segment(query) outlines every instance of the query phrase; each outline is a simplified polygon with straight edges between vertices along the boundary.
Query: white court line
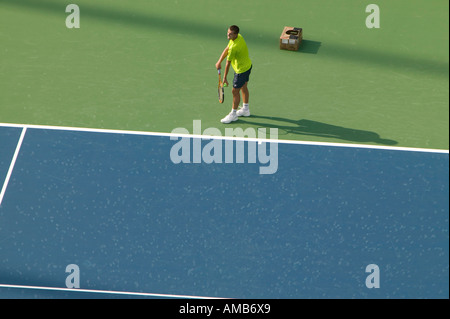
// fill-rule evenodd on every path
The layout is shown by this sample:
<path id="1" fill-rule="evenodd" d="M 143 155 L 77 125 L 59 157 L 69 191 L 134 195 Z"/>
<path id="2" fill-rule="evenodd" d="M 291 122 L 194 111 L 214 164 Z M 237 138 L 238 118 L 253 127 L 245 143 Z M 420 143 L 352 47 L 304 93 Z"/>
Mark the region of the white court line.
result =
<path id="1" fill-rule="evenodd" d="M 38 286 L 16 285 L 4 284 L 0 284 L 0 288 L 28 289 L 35 290 L 48 290 L 52 291 L 75 292 L 91 293 L 102 294 L 108 294 L 121 295 L 136 296 L 157 297 L 170 298 L 193 299 L 228 299 L 226 298 L 211 297 L 199 296 L 169 294 L 146 293 L 138 292 L 115 291 L 103 290 L 86 289 L 74 288 L 64 288 L 54 287 Z"/>
<path id="2" fill-rule="evenodd" d="M 360 144 L 339 143 L 321 142 L 302 141 L 292 140 L 268 139 L 222 136 L 197 135 L 193 134 L 164 133 L 160 132 L 135 131 L 125 130 L 101 129 L 74 127 L 39 125 L 24 124 L 0 123 L 0 127 L 26 128 L 37 129 L 72 131 L 86 132 L 99 133 L 120 134 L 150 136 L 184 137 L 193 138 L 232 140 L 259 142 L 306 145 L 321 146 L 354 148 L 377 149 L 383 150 L 404 151 L 417 152 L 438 153 L 449 154 L 449 150 L 405 147 L 384 146 Z"/>
<path id="3" fill-rule="evenodd" d="M 1 206 L 10 178 L 16 161 L 22 144 L 27 128 L 28 127 L 23 127 L 22 130 L 15 152 L 13 157 L 5 180 L 0 194 L 0 206 Z"/>

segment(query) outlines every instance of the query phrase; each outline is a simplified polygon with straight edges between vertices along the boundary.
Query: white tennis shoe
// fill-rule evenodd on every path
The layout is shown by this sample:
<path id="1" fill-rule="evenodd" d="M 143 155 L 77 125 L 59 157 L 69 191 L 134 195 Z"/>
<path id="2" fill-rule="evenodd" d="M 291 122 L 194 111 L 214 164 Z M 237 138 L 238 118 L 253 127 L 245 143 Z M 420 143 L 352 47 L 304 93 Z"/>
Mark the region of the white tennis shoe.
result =
<path id="1" fill-rule="evenodd" d="M 241 116 L 247 117 L 250 116 L 250 112 L 249 108 L 245 109 L 244 108 L 240 108 L 236 113 L 238 117 Z"/>
<path id="2" fill-rule="evenodd" d="M 235 112 L 231 111 L 227 116 L 222 119 L 221 120 L 222 123 L 227 124 L 238 120 L 238 117 L 237 112 Z"/>

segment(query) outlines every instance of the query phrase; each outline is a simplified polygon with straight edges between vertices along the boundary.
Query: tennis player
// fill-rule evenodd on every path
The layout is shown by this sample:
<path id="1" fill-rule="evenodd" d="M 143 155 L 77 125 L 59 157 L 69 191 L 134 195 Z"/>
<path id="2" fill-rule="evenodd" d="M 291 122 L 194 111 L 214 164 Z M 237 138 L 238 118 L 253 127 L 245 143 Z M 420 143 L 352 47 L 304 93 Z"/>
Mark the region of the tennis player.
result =
<path id="1" fill-rule="evenodd" d="M 245 41 L 241 34 L 239 34 L 239 26 L 233 25 L 229 27 L 227 32 L 228 44 L 221 55 L 216 65 L 217 70 L 221 69 L 221 63 L 226 58 L 225 72 L 223 72 L 223 81 L 224 85 L 228 85 L 227 76 L 231 65 L 235 72 L 232 91 L 233 99 L 232 109 L 230 113 L 220 121 L 227 124 L 237 120 L 239 116 L 250 116 L 249 103 L 249 97 L 248 82 L 252 67 L 252 62 L 249 56 L 248 49 Z M 243 106 L 238 110 L 240 102 L 240 91 L 242 91 Z"/>

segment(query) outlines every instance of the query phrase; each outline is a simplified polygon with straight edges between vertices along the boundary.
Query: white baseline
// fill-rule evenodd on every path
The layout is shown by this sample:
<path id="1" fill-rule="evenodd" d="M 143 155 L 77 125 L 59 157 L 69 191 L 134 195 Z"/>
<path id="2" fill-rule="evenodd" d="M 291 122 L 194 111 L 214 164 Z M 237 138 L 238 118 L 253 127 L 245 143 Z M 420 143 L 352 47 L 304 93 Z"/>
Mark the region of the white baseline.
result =
<path id="1" fill-rule="evenodd" d="M 0 123 L 0 127 L 26 128 L 35 129 L 57 130 L 66 131 L 73 131 L 99 133 L 118 134 L 150 136 L 165 136 L 170 137 L 174 136 L 181 137 L 202 138 L 206 138 L 228 140 L 235 140 L 272 143 L 307 145 L 320 146 L 339 147 L 358 148 L 375 149 L 399 151 L 438 153 L 449 154 L 449 150 L 439 149 L 418 148 L 406 147 L 383 146 L 373 145 L 359 144 L 339 143 L 319 142 L 288 140 L 252 138 L 221 136 L 198 135 L 194 134 L 180 134 L 172 133 L 154 132 L 140 131 L 124 130 L 104 129 L 58 126 L 25 124 Z"/>

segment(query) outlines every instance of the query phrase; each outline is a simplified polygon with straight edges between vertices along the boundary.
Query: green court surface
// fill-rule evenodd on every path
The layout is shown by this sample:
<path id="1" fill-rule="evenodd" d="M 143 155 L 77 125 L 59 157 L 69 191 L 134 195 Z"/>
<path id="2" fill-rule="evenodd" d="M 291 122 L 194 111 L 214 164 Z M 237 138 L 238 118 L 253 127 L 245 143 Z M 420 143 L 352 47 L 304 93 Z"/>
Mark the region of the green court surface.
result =
<path id="1" fill-rule="evenodd" d="M 12 123 L 165 132 L 181 127 L 192 131 L 193 120 L 202 120 L 202 128 L 217 127 L 223 132 L 227 126 L 219 122 L 231 109 L 231 89 L 227 87 L 224 105 L 217 102 L 217 73 L 214 66 L 227 43 L 226 32 L 229 25 L 238 24 L 247 43 L 254 66 L 249 85 L 252 116 L 233 123 L 233 127 L 278 127 L 279 139 L 442 149 L 449 149 L 449 113 L 449 65 L 449 2 L 445 0 L 376 0 L 372 1 L 348 0 L 282 0 L 278 1 L 144 0 L 77 0 L 70 2 L 55 0 L 0 0 L 0 123 Z M 304 40 L 299 52 L 279 50 L 279 38 L 284 26 L 303 27 Z M 80 29 L 66 28 L 66 5 L 76 3 L 80 9 Z M 366 28 L 366 5 L 376 3 L 380 9 L 380 28 Z"/>

